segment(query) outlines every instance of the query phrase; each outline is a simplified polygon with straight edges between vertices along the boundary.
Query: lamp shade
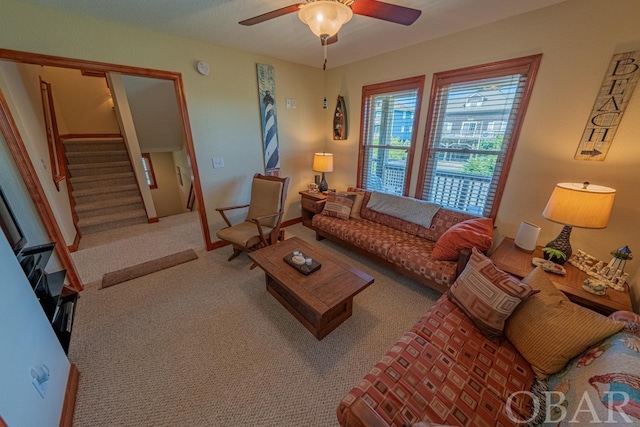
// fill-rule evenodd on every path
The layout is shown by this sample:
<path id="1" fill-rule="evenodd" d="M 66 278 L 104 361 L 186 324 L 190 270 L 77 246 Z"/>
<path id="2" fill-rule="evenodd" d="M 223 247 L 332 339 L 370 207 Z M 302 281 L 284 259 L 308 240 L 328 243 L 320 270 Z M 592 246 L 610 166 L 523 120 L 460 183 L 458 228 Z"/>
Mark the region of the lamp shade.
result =
<path id="1" fill-rule="evenodd" d="M 330 37 L 335 35 L 345 23 L 351 19 L 353 14 L 352 9 L 338 0 L 313 0 L 305 5 L 301 6 L 298 15 L 300 20 L 309 26 L 312 32 L 319 37 L 325 35 Z"/>
<path id="2" fill-rule="evenodd" d="M 315 153 L 314 156 L 312 169 L 317 172 L 333 172 L 333 154 L 329 153 Z"/>
<path id="3" fill-rule="evenodd" d="M 616 189 L 585 183 L 558 183 L 555 188 L 542 214 L 544 218 L 565 225 L 583 228 L 606 228 L 615 196 Z"/>

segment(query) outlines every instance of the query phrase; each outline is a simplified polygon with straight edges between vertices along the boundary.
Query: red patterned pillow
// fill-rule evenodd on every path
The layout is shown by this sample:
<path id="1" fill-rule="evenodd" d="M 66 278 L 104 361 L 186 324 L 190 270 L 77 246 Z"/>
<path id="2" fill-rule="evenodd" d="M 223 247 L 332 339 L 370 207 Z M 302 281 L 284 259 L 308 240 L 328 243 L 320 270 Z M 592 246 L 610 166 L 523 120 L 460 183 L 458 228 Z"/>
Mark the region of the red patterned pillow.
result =
<path id="1" fill-rule="evenodd" d="M 456 260 L 461 250 L 475 247 L 482 251 L 488 250 L 493 245 L 493 221 L 489 218 L 474 218 L 456 224 L 443 233 L 436 243 L 431 255 L 431 258 L 435 260 Z"/>
<path id="2" fill-rule="evenodd" d="M 348 220 L 350 215 L 353 204 L 354 203 L 355 195 L 340 195 L 329 193 L 327 197 L 322 214 L 328 216 L 335 217 L 341 219 Z"/>
<path id="3" fill-rule="evenodd" d="M 447 295 L 460 309 L 466 313 L 478 329 L 488 338 L 495 342 L 499 342 L 507 319 L 521 302 L 539 291 L 533 289 L 528 285 L 499 269 L 485 256 L 474 247 L 468 264 L 449 290 Z"/>

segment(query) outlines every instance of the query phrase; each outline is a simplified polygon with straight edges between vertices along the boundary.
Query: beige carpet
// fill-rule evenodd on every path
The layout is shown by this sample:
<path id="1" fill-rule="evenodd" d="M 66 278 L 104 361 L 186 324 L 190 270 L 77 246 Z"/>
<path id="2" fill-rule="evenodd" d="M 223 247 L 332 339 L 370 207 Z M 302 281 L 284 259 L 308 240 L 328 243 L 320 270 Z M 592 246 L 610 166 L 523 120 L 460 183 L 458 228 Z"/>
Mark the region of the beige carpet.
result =
<path id="1" fill-rule="evenodd" d="M 337 426 L 336 409 L 340 400 L 438 298 L 439 294 L 327 241 L 315 242 L 312 231 L 297 225 L 287 228 L 287 234 L 296 235 L 329 252 L 346 259 L 375 278 L 375 283 L 354 298 L 353 316 L 320 342 L 265 290 L 264 275 L 260 269 L 248 270 L 251 263 L 245 254 L 228 263 L 229 247 L 209 252 L 201 250 L 197 260 L 133 280 L 127 285 L 99 290 L 99 282 L 88 285 L 79 299 L 69 358 L 81 371 L 74 426 L 318 426 Z"/>
<path id="2" fill-rule="evenodd" d="M 198 257 L 193 249 L 189 249 L 184 251 L 173 254 L 139 264 L 116 271 L 107 273 L 103 276 L 101 288 L 103 289 L 121 283 L 156 272 L 197 259 Z"/>

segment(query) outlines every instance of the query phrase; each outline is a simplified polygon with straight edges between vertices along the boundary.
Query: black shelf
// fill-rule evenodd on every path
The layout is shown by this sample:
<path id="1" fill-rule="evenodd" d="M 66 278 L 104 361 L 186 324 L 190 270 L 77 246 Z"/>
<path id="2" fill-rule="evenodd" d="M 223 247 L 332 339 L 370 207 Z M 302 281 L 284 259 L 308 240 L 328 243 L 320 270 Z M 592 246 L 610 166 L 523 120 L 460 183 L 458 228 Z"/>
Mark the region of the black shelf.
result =
<path id="1" fill-rule="evenodd" d="M 50 273 L 44 272 L 55 246 L 55 242 L 41 245 L 25 248 L 18 256 L 19 261 L 45 314 L 58 338 L 65 352 L 68 352 L 78 296 L 77 292 L 64 287 L 64 282 L 66 275 L 66 269 Z"/>

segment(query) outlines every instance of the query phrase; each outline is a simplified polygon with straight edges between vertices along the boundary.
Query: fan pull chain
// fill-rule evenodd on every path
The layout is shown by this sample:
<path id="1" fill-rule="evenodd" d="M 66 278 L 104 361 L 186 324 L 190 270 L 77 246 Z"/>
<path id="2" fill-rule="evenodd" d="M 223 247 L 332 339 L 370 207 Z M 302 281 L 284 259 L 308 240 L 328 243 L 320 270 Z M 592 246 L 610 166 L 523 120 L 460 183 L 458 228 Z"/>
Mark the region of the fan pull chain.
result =
<path id="1" fill-rule="evenodd" d="M 327 42 L 326 37 L 323 44 L 324 56 L 323 68 L 324 80 L 324 94 L 325 94 L 323 102 L 323 109 L 328 109 L 328 104 L 326 96 L 326 75 L 327 55 Z"/>

